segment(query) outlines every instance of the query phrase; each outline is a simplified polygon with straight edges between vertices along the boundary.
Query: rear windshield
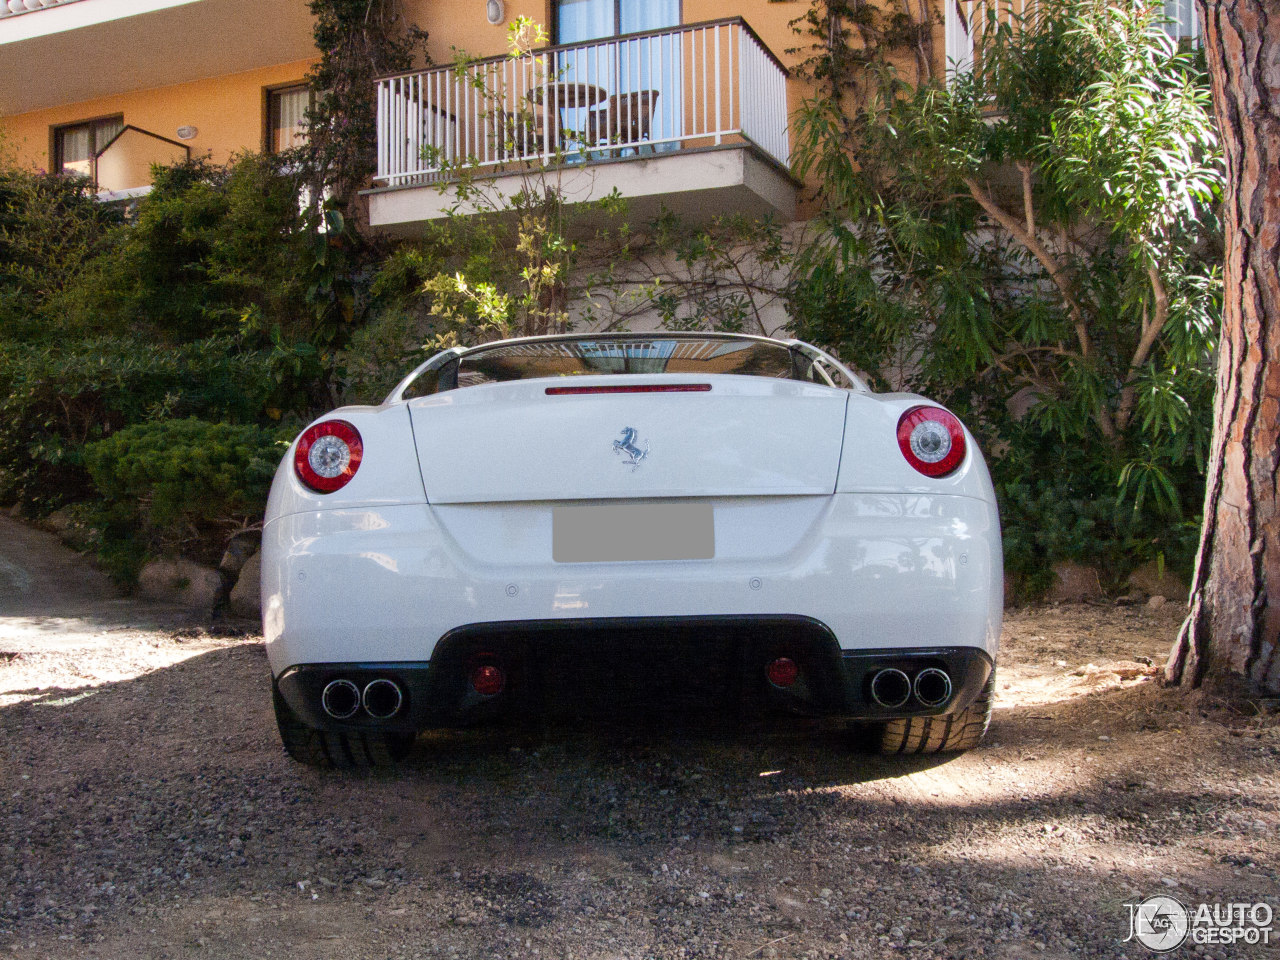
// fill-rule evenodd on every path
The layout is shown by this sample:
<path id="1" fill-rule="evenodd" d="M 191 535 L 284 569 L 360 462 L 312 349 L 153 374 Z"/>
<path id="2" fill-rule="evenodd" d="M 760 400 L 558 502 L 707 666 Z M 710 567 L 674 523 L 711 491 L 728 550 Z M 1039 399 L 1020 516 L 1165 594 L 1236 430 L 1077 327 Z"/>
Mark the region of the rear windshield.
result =
<path id="1" fill-rule="evenodd" d="M 472 351 L 441 371 L 437 383 L 418 385 L 417 393 L 516 380 L 591 375 L 626 374 L 750 375 L 770 378 L 809 380 L 812 376 L 807 358 L 784 345 L 753 340 L 644 337 L 632 339 L 571 339 L 501 345 Z"/>

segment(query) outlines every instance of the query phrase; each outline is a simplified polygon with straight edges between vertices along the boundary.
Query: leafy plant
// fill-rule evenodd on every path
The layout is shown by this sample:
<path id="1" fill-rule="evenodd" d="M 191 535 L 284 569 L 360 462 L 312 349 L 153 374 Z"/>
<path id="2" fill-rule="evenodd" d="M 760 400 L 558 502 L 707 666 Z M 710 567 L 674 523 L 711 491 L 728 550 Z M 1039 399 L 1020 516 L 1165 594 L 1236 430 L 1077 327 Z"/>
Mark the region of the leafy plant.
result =
<path id="1" fill-rule="evenodd" d="M 1216 205 L 1222 178 L 1206 79 L 1192 54 L 1177 48 L 1159 25 L 1156 8 L 1081 0 L 1056 0 L 1013 28 L 991 19 L 973 69 L 948 84 L 903 84 L 888 61 L 857 64 L 855 79 L 868 94 L 852 104 L 821 95 L 804 102 L 796 118 L 798 170 L 819 184 L 820 237 L 803 255 L 791 295 L 799 335 L 830 345 L 879 386 L 920 390 L 948 402 L 979 434 L 987 449 L 1009 451 L 991 463 L 1009 531 L 1005 541 L 1015 564 L 1102 557 L 1112 543 L 1111 561 L 1123 567 L 1158 553 L 1184 558 L 1177 523 L 1198 501 L 1212 387 L 1210 363 L 1219 308 Z M 1057 539 L 1037 528 L 1065 529 L 1056 503 L 1085 504 L 1093 533 Z M 839 86 L 841 56 L 831 53 L 824 83 Z"/>
<path id="2" fill-rule="evenodd" d="M 98 203 L 88 180 L 27 171 L 0 164 L 0 340 L 38 340 L 58 335 L 58 301 L 79 275 L 86 262 L 95 256 L 122 221 L 120 210 Z"/>
<path id="3" fill-rule="evenodd" d="M 228 532 L 257 524 L 262 516 L 271 481 L 293 431 L 209 422 L 194 417 L 132 425 L 85 447 L 84 464 L 103 502 L 105 539 L 109 542 L 133 541 L 132 555 L 172 552 L 201 539 L 208 541 L 209 530 L 222 533 L 211 540 L 220 545 Z"/>
<path id="4" fill-rule="evenodd" d="M 19 501 L 29 512 L 46 513 L 64 502 L 84 499 L 93 493 L 83 460 L 85 445 L 139 421 L 191 416 L 249 422 L 261 416 L 268 385 L 266 358 L 260 353 L 240 352 L 232 340 L 222 338 L 199 341 L 173 348 L 133 338 L 112 337 L 54 345 L 35 344 L 0 347 L 0 498 Z"/>

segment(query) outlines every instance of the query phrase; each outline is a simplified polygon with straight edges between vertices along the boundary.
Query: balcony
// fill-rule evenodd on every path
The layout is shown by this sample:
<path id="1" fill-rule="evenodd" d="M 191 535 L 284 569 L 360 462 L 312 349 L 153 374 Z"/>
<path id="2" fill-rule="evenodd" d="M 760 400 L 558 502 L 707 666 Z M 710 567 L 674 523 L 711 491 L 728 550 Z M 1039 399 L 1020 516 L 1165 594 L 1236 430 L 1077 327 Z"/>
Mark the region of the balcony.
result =
<path id="1" fill-rule="evenodd" d="M 265 66 L 308 59 L 315 56 L 311 17 L 306 4 L 293 0 L 0 0 L 0 117 L 56 106 L 241 72 Z"/>
<path id="2" fill-rule="evenodd" d="M 980 58 L 984 36 L 994 30 L 1006 26 L 1016 32 L 1022 22 L 1036 15 L 1039 0 L 944 0 L 944 26 L 948 77 L 971 70 L 976 58 Z M 1199 43 L 1199 30 L 1195 0 L 1164 0 L 1165 30 L 1176 40 Z"/>
<path id="3" fill-rule="evenodd" d="M 736 212 L 794 218 L 797 185 L 789 171 L 787 71 L 740 17 L 545 49 L 520 57 L 493 58 L 382 79 L 377 88 L 377 172 L 370 198 L 370 224 L 392 233 L 411 235 L 425 223 L 446 216 L 458 203 L 448 184 L 462 177 L 486 180 L 489 196 L 518 193 L 532 174 L 554 174 L 557 186 L 570 202 L 598 199 L 618 190 L 638 217 L 656 214 L 662 207 L 695 219 Z M 479 214 L 481 207 L 463 201 L 460 211 Z"/>

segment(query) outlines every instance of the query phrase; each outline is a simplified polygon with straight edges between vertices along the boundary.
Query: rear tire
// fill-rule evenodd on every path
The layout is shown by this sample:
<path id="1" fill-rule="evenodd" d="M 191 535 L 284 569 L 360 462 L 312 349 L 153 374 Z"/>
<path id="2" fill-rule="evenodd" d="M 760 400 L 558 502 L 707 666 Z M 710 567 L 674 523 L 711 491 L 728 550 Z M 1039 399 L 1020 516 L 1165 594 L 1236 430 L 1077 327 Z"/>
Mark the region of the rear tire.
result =
<path id="1" fill-rule="evenodd" d="M 995 667 L 978 697 L 964 710 L 948 716 L 907 718 L 888 721 L 874 729 L 873 745 L 881 755 L 933 754 L 966 751 L 979 745 L 989 726 L 995 687 Z"/>
<path id="2" fill-rule="evenodd" d="M 280 735 L 285 751 L 292 760 L 314 767 L 329 769 L 365 769 L 394 766 L 406 757 L 412 748 L 415 738 L 412 734 L 384 733 L 362 733 L 340 734 L 315 729 L 304 724 L 287 704 L 277 689 L 273 688 L 273 705 Z"/>

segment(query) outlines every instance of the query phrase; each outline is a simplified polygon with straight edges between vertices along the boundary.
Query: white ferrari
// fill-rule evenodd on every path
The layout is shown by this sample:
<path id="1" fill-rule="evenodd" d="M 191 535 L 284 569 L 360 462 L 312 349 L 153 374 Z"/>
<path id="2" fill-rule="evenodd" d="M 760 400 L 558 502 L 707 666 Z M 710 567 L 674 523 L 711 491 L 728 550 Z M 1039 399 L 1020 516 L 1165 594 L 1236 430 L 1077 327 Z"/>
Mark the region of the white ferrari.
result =
<path id="1" fill-rule="evenodd" d="M 740 335 L 658 333 L 569 335 L 512 340 L 440 352 L 415 370 L 379 406 L 340 408 L 311 424 L 294 442 L 275 476 L 263 525 L 263 620 L 281 738 L 293 759 L 322 766 L 369 766 L 402 758 L 420 731 L 527 713 L 586 715 L 641 703 L 672 712 L 714 705 L 758 717 L 784 713 L 849 719 L 884 753 L 958 751 L 977 745 L 989 721 L 1002 610 L 1002 559 L 997 508 L 988 472 L 971 435 L 951 412 L 916 395 L 873 393 L 836 359 L 806 343 Z"/>

